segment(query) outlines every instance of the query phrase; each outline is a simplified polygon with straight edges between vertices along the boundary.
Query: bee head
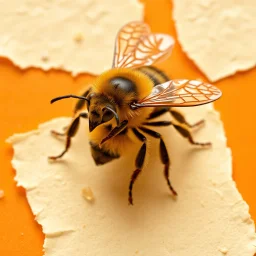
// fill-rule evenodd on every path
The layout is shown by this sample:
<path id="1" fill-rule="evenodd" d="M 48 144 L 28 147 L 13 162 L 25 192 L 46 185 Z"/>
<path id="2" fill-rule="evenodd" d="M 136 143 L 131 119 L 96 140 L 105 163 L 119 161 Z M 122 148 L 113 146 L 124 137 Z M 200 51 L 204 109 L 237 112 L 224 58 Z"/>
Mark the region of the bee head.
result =
<path id="1" fill-rule="evenodd" d="M 89 122 L 89 131 L 91 132 L 98 126 L 104 123 L 110 121 L 114 116 L 115 118 L 118 126 L 119 122 L 119 118 L 116 112 L 115 104 L 112 103 L 108 98 L 101 94 L 97 94 L 93 93 L 88 96 L 89 104 L 88 102 Z"/>
<path id="2" fill-rule="evenodd" d="M 84 100 L 88 103 L 87 104 L 89 115 L 89 131 L 91 132 L 99 125 L 109 121 L 114 117 L 115 117 L 117 125 L 119 125 L 119 118 L 117 112 L 116 113 L 115 103 L 111 102 L 107 97 L 102 94 L 91 93 L 88 97 L 73 95 L 72 94 L 68 95 L 60 96 L 52 99 L 50 103 L 53 103 L 60 100 L 68 98 L 75 98 L 79 99 Z"/>

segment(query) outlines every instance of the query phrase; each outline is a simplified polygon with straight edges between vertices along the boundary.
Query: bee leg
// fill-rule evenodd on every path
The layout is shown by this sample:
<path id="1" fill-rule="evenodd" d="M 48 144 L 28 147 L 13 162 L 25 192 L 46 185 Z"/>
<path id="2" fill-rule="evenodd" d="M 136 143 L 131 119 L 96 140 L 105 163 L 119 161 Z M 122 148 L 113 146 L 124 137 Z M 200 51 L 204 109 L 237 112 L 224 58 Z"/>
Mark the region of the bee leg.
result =
<path id="1" fill-rule="evenodd" d="M 155 138 L 161 139 L 160 140 L 160 153 L 161 161 L 164 165 L 164 175 L 168 185 L 172 193 L 173 193 L 176 197 L 177 193 L 171 184 L 169 177 L 169 173 L 170 161 L 167 149 L 165 144 L 160 134 L 159 133 L 154 131 L 147 128 L 141 127 L 139 127 L 140 129 L 141 130 L 147 134 Z"/>
<path id="2" fill-rule="evenodd" d="M 159 121 L 155 122 L 144 122 L 143 125 L 150 126 L 167 126 L 172 125 L 172 122 L 168 121 Z"/>
<path id="3" fill-rule="evenodd" d="M 109 134 L 102 140 L 99 146 L 100 146 L 105 142 L 113 137 L 117 135 L 125 129 L 128 123 L 128 120 L 125 120 L 121 122 L 119 126 L 117 126 L 111 130 Z"/>
<path id="4" fill-rule="evenodd" d="M 54 130 L 51 130 L 51 134 L 55 136 L 63 136 L 67 135 L 68 129 L 70 126 L 70 125 L 66 125 L 68 126 L 64 126 L 62 129 L 65 131 L 63 132 L 58 132 Z M 88 117 L 87 113 L 82 113 L 81 112 L 80 117 L 84 118 L 88 118 Z M 72 123 L 71 124 L 74 122 L 72 120 Z"/>
<path id="5" fill-rule="evenodd" d="M 209 142 L 203 143 L 194 141 L 194 140 L 190 132 L 186 127 L 179 125 L 173 124 L 174 128 L 185 138 L 187 138 L 192 145 L 196 145 L 204 147 L 210 147 L 211 145 L 211 143 Z"/>
<path id="6" fill-rule="evenodd" d="M 51 134 L 55 136 L 65 136 L 66 134 L 67 129 L 68 131 L 69 125 L 68 125 L 66 126 L 65 126 L 62 128 L 64 132 L 60 132 L 53 130 L 51 130 Z"/>
<path id="7" fill-rule="evenodd" d="M 67 134 L 65 132 L 62 133 L 54 130 L 51 130 L 51 134 L 55 136 L 64 136 Z M 63 128 L 64 132 L 66 129 L 67 130 L 68 127 L 66 126 L 64 127 Z"/>
<path id="8" fill-rule="evenodd" d="M 80 110 L 83 108 L 86 102 L 85 100 L 81 99 L 79 99 L 76 104 L 73 111 L 74 115 Z M 88 90 L 84 92 L 81 96 L 85 97 L 89 94 L 90 90 L 90 87 Z"/>
<path id="9" fill-rule="evenodd" d="M 183 114 L 180 112 L 176 110 L 170 109 L 170 112 L 172 115 L 179 123 L 184 124 L 190 128 L 195 128 L 193 127 L 202 126 L 200 125 L 204 124 L 205 120 L 201 120 L 193 124 L 188 123 L 185 118 Z"/>
<path id="10" fill-rule="evenodd" d="M 85 100 L 81 99 L 79 99 L 76 104 L 73 111 L 73 117 L 75 116 L 77 112 L 83 108 L 86 102 Z M 61 133 L 54 130 L 51 131 L 51 134 L 55 136 L 64 136 L 68 133 L 67 132 L 69 126 L 64 126 L 66 127 L 63 127 L 64 132 Z M 89 94 L 90 90 L 90 87 L 88 90 L 84 92 L 81 96 L 85 97 Z M 83 118 L 87 118 L 89 116 L 83 116 Z M 85 113 L 81 113 L 84 115 L 85 115 Z"/>
<path id="11" fill-rule="evenodd" d="M 131 205 L 133 205 L 133 197 L 132 192 L 134 183 L 139 175 L 141 173 L 145 158 L 146 152 L 146 137 L 137 130 L 138 129 L 133 128 L 132 130 L 133 132 L 139 140 L 143 142 L 143 143 L 137 155 L 135 163 L 136 167 L 136 169 L 132 174 L 129 186 L 129 195 L 128 200 Z"/>
<path id="12" fill-rule="evenodd" d="M 158 117 L 165 113 L 169 111 L 169 108 L 160 108 L 158 109 L 157 109 L 151 113 L 147 119 L 148 120 Z"/>
<path id="13" fill-rule="evenodd" d="M 87 113 L 80 113 L 79 116 L 78 116 L 73 120 L 71 124 L 67 130 L 66 135 L 67 135 L 65 148 L 63 152 L 60 154 L 56 156 L 49 156 L 48 158 L 52 160 L 55 160 L 62 157 L 68 150 L 70 148 L 71 142 L 71 138 L 74 137 L 78 129 L 80 121 L 80 117 L 87 118 Z"/>
<path id="14" fill-rule="evenodd" d="M 131 177 L 130 183 L 129 186 L 129 199 L 128 197 L 129 204 L 133 205 L 133 197 L 132 192 L 134 183 L 141 171 L 141 169 L 136 169 L 133 173 Z M 137 157 L 138 159 L 139 153 Z M 145 145 L 144 143 L 143 145 Z M 137 163 L 137 159 L 136 160 Z"/>
<path id="15" fill-rule="evenodd" d="M 164 175 L 168 185 L 170 189 L 173 194 L 173 195 L 177 196 L 177 192 L 175 190 L 172 186 L 169 177 L 169 173 L 170 161 L 167 149 L 165 144 L 162 138 L 160 138 L 160 154 L 161 160 L 164 165 Z"/>

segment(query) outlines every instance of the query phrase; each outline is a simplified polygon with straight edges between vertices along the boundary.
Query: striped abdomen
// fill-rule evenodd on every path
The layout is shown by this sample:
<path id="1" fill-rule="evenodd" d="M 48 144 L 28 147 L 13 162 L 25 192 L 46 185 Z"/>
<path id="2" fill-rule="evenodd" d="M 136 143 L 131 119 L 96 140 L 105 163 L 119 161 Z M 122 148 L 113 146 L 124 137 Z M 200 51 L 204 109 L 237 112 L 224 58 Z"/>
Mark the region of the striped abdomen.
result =
<path id="1" fill-rule="evenodd" d="M 155 86 L 162 83 L 169 81 L 170 79 L 164 72 L 157 68 L 153 66 L 144 66 L 146 67 L 141 67 L 137 69 L 146 75 L 153 81 L 154 85 Z"/>

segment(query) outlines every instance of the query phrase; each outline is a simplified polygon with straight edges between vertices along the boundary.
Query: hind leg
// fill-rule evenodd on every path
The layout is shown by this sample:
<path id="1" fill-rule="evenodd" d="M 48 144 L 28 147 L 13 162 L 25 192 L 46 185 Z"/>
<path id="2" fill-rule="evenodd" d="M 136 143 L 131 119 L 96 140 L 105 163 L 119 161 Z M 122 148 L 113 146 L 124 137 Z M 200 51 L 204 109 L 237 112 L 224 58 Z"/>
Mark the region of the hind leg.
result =
<path id="1" fill-rule="evenodd" d="M 196 142 L 193 138 L 189 130 L 185 126 L 173 124 L 174 128 L 185 138 L 187 138 L 192 145 L 196 145 L 204 147 L 210 147 L 212 144 L 209 142 Z"/>
<path id="2" fill-rule="evenodd" d="M 193 128 L 198 127 L 204 124 L 205 121 L 203 120 L 201 120 L 193 124 L 188 123 L 185 118 L 183 114 L 180 112 L 176 110 L 173 110 L 171 107 L 170 110 L 169 110 L 172 115 L 179 123 L 184 124 L 190 128 Z"/>

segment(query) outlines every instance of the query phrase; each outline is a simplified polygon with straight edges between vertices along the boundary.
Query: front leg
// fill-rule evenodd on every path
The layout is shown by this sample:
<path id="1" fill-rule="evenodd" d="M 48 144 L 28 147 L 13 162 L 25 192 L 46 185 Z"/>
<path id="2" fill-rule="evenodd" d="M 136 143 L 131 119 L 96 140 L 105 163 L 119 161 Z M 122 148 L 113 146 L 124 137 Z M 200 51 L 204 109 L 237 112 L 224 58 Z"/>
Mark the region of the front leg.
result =
<path id="1" fill-rule="evenodd" d="M 83 118 L 87 118 L 87 113 L 80 113 L 72 122 L 68 129 L 67 128 L 67 132 L 64 134 L 53 131 L 50 132 L 55 135 L 66 135 L 66 142 L 65 149 L 59 155 L 55 156 L 49 156 L 48 158 L 52 160 L 55 160 L 60 158 L 67 152 L 71 145 L 71 138 L 75 136 L 77 132 L 79 125 L 81 116 Z"/>
<path id="2" fill-rule="evenodd" d="M 60 132 L 53 130 L 51 130 L 51 134 L 55 136 L 64 136 L 68 135 L 69 131 L 69 129 L 72 125 L 75 119 L 74 119 L 71 124 L 64 127 L 63 128 L 64 132 Z M 88 114 L 84 112 L 83 112 L 79 114 L 79 117 L 86 118 L 84 119 L 88 118 Z"/>
<path id="3" fill-rule="evenodd" d="M 113 137 L 114 137 L 124 130 L 127 127 L 128 121 L 129 120 L 125 120 L 123 121 L 117 126 L 113 129 L 111 131 L 101 142 L 99 145 L 101 147 L 104 142 L 105 144 L 105 142 Z"/>
<path id="4" fill-rule="evenodd" d="M 79 99 L 76 104 L 73 111 L 73 112 L 75 116 L 77 112 L 81 110 L 82 110 L 85 105 L 86 101 L 82 99 Z M 89 89 L 84 92 L 81 96 L 86 97 L 87 97 L 91 89 L 90 87 Z"/>

